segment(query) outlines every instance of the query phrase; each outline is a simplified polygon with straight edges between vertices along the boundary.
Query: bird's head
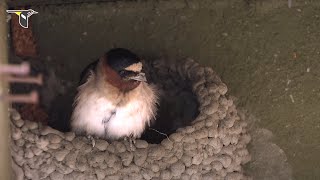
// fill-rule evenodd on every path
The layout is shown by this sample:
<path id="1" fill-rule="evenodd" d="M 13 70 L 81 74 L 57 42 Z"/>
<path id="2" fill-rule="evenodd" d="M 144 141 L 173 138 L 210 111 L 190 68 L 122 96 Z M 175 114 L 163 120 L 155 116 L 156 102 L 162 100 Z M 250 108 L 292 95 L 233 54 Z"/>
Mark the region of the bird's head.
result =
<path id="1" fill-rule="evenodd" d="M 134 89 L 139 86 L 141 82 L 147 82 L 145 75 L 143 71 L 143 66 L 138 56 L 130 51 L 126 49 L 120 48 L 115 48 L 107 52 L 101 60 L 102 61 L 103 71 L 106 75 L 105 80 L 112 85 L 122 91 L 129 91 Z"/>

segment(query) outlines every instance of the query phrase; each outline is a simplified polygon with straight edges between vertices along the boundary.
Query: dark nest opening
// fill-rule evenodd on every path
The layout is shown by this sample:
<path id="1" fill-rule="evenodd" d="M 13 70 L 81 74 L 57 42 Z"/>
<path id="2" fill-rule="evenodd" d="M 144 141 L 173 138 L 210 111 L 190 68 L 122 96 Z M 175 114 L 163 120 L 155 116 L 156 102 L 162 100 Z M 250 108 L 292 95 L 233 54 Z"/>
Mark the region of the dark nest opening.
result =
<path id="1" fill-rule="evenodd" d="M 198 104 L 196 98 L 188 88 L 184 88 L 174 94 L 170 94 L 170 93 L 166 91 L 170 91 L 169 89 L 165 89 L 164 93 L 161 97 L 160 102 L 160 106 L 158 110 L 158 114 L 157 114 L 155 123 L 151 125 L 151 127 L 147 129 L 141 138 L 145 140 L 150 143 L 160 143 L 163 139 L 168 137 L 169 135 L 173 133 L 179 128 L 185 127 L 191 123 L 197 116 L 199 114 L 198 109 Z"/>
<path id="2" fill-rule="evenodd" d="M 199 104 L 196 95 L 192 92 L 192 88 L 190 82 L 182 77 L 175 71 L 170 70 L 170 66 L 161 66 L 161 68 L 157 68 L 157 64 L 165 62 L 160 60 L 155 62 L 146 63 L 146 70 L 149 81 L 157 85 L 161 92 L 160 97 L 160 103 L 158 109 L 156 120 L 145 132 L 140 139 L 143 139 L 150 143 L 159 143 L 177 130 L 178 129 L 190 125 L 193 120 L 198 116 L 199 112 Z"/>

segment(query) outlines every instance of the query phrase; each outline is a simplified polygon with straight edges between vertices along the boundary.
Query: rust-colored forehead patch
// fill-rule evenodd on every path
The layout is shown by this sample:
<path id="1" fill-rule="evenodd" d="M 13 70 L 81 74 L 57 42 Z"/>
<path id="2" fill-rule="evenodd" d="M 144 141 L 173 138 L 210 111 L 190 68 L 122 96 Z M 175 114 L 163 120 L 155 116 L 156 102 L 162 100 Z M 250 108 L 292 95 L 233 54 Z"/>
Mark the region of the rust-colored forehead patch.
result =
<path id="1" fill-rule="evenodd" d="M 140 62 L 138 63 L 133 64 L 126 68 L 124 69 L 126 70 L 136 72 L 141 72 L 142 68 L 142 63 Z"/>
<path id="2" fill-rule="evenodd" d="M 137 81 L 125 81 L 121 79 L 121 78 L 116 71 L 114 71 L 104 60 L 103 63 L 103 72 L 104 72 L 106 76 L 105 78 L 106 82 L 122 91 L 126 92 L 135 89 L 141 83 Z M 142 68 L 142 63 L 141 65 L 141 70 Z"/>

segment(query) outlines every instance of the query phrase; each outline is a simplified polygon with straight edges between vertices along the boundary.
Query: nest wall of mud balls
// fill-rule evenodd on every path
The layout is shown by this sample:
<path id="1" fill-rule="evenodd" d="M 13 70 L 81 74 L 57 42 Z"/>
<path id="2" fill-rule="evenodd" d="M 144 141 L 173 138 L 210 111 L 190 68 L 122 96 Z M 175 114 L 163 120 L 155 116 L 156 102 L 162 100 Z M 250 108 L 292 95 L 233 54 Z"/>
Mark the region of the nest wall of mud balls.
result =
<path id="1" fill-rule="evenodd" d="M 156 76 L 166 78 L 169 87 L 175 85 L 179 86 L 179 82 L 188 83 L 198 102 L 199 113 L 189 125 L 179 128 L 158 144 L 151 144 L 144 140 L 136 140 L 133 151 L 127 141 L 115 141 L 111 143 L 97 139 L 94 147 L 86 137 L 78 136 L 71 132 L 63 133 L 47 126 L 43 126 L 37 123 L 26 120 L 22 120 L 20 114 L 15 110 L 11 109 L 11 145 L 12 167 L 14 171 L 15 179 L 50 179 L 54 180 L 63 179 L 75 179 L 79 180 L 102 179 L 114 180 L 121 179 L 195 179 L 223 179 L 230 180 L 251 179 L 244 174 L 242 165 L 251 160 L 247 148 L 250 138 L 246 130 L 246 122 L 238 116 L 237 110 L 231 99 L 226 96 L 227 87 L 210 67 L 202 67 L 191 59 L 187 59 L 185 62 L 168 65 L 159 60 L 151 62 L 149 67 Z"/>

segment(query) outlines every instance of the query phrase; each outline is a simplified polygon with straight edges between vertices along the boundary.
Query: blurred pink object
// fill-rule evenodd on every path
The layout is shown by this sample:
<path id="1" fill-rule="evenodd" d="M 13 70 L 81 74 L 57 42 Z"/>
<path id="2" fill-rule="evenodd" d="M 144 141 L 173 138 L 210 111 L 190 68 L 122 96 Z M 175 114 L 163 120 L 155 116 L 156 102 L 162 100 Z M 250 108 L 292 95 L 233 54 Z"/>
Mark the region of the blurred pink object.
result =
<path id="1" fill-rule="evenodd" d="M 39 76 L 33 77 L 25 77 L 9 76 L 5 76 L 5 80 L 7 80 L 9 82 L 24 83 L 36 84 L 41 85 L 43 84 L 43 79 L 42 74 L 37 75 Z"/>
<path id="2" fill-rule="evenodd" d="M 38 98 L 38 93 L 35 91 L 33 91 L 29 94 L 12 95 L 0 96 L 0 100 L 9 101 L 7 102 L 24 103 L 28 103 L 37 104 L 38 102 L 39 96 Z"/>
<path id="3" fill-rule="evenodd" d="M 40 85 L 44 84 L 43 83 L 43 78 L 41 74 L 40 73 L 37 77 L 33 77 L 27 76 L 29 74 L 30 70 L 30 64 L 26 62 L 24 62 L 19 65 L 1 64 L 0 67 L 0 75 L 4 74 L 1 79 L 9 82 L 24 83 L 32 83 Z M 0 94 L 0 100 L 2 100 L 14 103 L 26 103 L 37 104 L 39 100 L 39 96 L 37 92 L 33 90 L 30 94 L 26 94 L 14 95 L 4 93 Z"/>
<path id="4" fill-rule="evenodd" d="M 24 62 L 19 65 L 13 65 L 1 64 L 0 67 L 0 74 L 9 74 L 24 75 L 29 74 L 30 70 L 30 66 L 29 63 Z"/>

